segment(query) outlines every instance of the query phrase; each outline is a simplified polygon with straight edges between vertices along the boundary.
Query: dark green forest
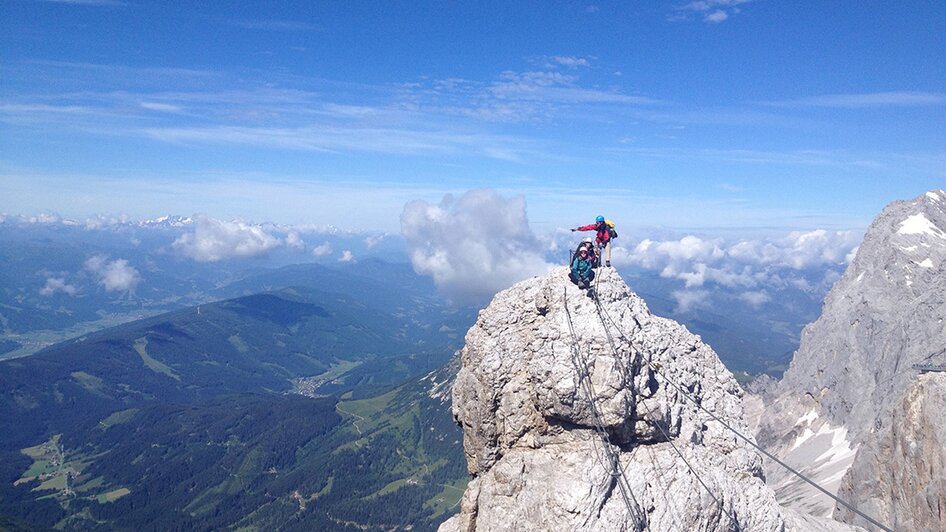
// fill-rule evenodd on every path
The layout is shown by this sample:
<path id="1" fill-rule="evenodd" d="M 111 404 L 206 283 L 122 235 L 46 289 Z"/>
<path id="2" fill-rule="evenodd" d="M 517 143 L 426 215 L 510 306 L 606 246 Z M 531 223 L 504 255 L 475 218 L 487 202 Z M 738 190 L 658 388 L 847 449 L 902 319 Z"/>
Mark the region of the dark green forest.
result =
<path id="1" fill-rule="evenodd" d="M 467 478 L 460 441 L 462 436 L 449 414 L 449 404 L 429 396 L 430 381 L 422 378 L 446 362 L 457 346 L 456 325 L 429 324 L 419 339 L 407 329 L 419 327 L 416 320 L 388 314 L 349 295 L 294 288 L 203 305 L 126 324 L 57 345 L 29 357 L 0 362 L 0 434 L 0 513 L 10 525 L 89 530 L 350 529 L 434 528 L 454 511 Z M 293 393 L 300 377 L 315 379 L 307 397 Z"/>

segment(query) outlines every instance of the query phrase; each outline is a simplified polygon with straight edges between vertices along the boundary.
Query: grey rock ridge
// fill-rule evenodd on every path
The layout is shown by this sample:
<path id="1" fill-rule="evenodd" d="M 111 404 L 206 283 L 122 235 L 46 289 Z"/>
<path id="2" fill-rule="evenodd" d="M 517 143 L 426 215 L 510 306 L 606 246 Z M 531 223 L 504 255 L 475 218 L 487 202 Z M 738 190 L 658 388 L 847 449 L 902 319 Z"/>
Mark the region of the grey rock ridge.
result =
<path id="1" fill-rule="evenodd" d="M 909 201 L 892 202 L 874 219 L 847 270 L 826 297 L 821 317 L 803 330 L 799 348 L 761 418 L 757 438 L 766 449 L 811 476 L 830 491 L 836 491 L 859 446 L 871 432 L 886 429 L 893 408 L 918 375 L 910 366 L 923 362 L 946 346 L 946 191 L 936 189 Z M 831 515 L 835 502 L 772 466 L 767 477 L 783 503 L 818 515 Z"/>
<path id="2" fill-rule="evenodd" d="M 460 511 L 441 526 L 440 531 L 507 530 L 753 530 L 852 530 L 841 523 L 827 523 L 782 509 L 764 482 L 761 459 L 754 449 L 702 412 L 666 379 L 670 379 L 708 410 L 744 434 L 749 434 L 741 406 L 741 389 L 711 348 L 677 322 L 652 315 L 643 300 L 630 290 L 614 269 L 599 269 L 598 297 L 601 304 L 600 314 L 593 299 L 567 281 L 567 268 L 559 268 L 545 276 L 526 280 L 498 294 L 467 333 L 460 358 L 462 365 L 452 389 L 453 413 L 464 432 L 464 448 L 469 470 L 473 477 L 463 497 Z M 611 471 L 604 439 L 596 434 L 592 399 L 630 487 L 630 509 Z M 582 384 L 574 347 L 587 366 L 595 397 L 589 397 Z M 659 372 L 645 361 L 658 363 Z"/>
<path id="3" fill-rule="evenodd" d="M 946 374 L 931 373 L 919 376 L 893 410 L 891 420 L 881 429 L 871 433 L 859 448 L 853 464 L 843 479 L 838 495 L 896 530 L 946 530 L 946 414 Z M 837 519 L 872 529 L 870 524 L 846 508 L 837 506 L 834 514 Z"/>

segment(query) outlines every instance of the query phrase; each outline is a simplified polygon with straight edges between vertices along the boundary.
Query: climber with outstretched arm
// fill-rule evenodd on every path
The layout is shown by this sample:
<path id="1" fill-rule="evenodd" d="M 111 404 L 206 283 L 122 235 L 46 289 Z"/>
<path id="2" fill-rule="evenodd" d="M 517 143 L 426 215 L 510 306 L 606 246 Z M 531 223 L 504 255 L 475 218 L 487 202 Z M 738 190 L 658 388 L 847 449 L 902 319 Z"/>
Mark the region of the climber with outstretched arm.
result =
<path id="1" fill-rule="evenodd" d="M 596 218 L 595 223 L 571 229 L 571 231 L 596 231 L 596 236 L 595 240 L 599 251 L 599 256 L 603 254 L 605 258 L 605 265 L 610 268 L 611 240 L 616 234 L 613 228 L 613 223 L 609 225 L 603 216 L 599 214 Z"/>

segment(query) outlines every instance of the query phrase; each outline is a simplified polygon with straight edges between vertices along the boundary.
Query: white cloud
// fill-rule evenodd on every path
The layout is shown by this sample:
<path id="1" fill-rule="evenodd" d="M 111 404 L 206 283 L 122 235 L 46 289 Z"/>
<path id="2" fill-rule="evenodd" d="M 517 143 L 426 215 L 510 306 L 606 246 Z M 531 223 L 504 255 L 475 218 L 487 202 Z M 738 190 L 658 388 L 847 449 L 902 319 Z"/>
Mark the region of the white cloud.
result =
<path id="1" fill-rule="evenodd" d="M 134 267 L 129 266 L 128 261 L 124 259 L 118 259 L 107 264 L 102 274 L 101 282 L 105 287 L 106 291 L 112 291 L 133 292 L 135 288 L 141 280 L 139 273 Z"/>
<path id="2" fill-rule="evenodd" d="M 677 303 L 676 313 L 686 313 L 701 308 L 707 308 L 709 304 L 709 292 L 705 290 L 676 290 L 671 293 Z"/>
<path id="3" fill-rule="evenodd" d="M 332 247 L 329 242 L 325 242 L 314 248 L 313 247 L 312 254 L 318 257 L 327 255 L 332 253 Z"/>
<path id="4" fill-rule="evenodd" d="M 171 104 L 156 102 L 141 102 L 140 105 L 142 108 L 154 111 L 174 113 L 178 113 L 182 111 L 182 109 L 180 106 Z"/>
<path id="5" fill-rule="evenodd" d="M 551 64 L 564 66 L 572 68 L 581 67 L 590 67 L 590 62 L 588 58 L 572 56 L 553 56 L 551 59 Z"/>
<path id="6" fill-rule="evenodd" d="M 305 249 L 305 243 L 296 231 L 290 231 L 285 238 L 285 242 L 286 246 L 294 249 L 301 250 Z"/>
<path id="7" fill-rule="evenodd" d="M 294 20 L 232 20 L 227 22 L 233 26 L 245 29 L 271 31 L 309 31 L 319 29 L 317 25 L 305 22 Z"/>
<path id="8" fill-rule="evenodd" d="M 61 216 L 55 213 L 47 213 L 41 213 L 37 215 L 29 217 L 25 219 L 26 222 L 32 224 L 49 225 L 60 224 L 63 220 Z"/>
<path id="9" fill-rule="evenodd" d="M 91 6 L 114 7 L 118 7 L 128 5 L 124 2 L 115 0 L 44 0 L 47 2 L 52 3 L 69 4 L 74 5 Z"/>
<path id="10" fill-rule="evenodd" d="M 732 288 L 756 288 L 763 285 L 789 285 L 804 289 L 813 284 L 804 276 L 813 271 L 817 271 L 824 275 L 843 268 L 851 259 L 860 239 L 858 234 L 848 231 L 819 230 L 804 232 L 793 232 L 783 237 L 728 242 L 721 238 L 709 239 L 688 235 L 676 240 L 654 241 L 646 238 L 630 250 L 615 246 L 614 259 L 659 272 L 662 277 L 678 279 L 684 282 L 686 288 L 696 288 L 711 284 Z M 748 296 L 747 302 L 762 304 L 762 294 Z M 821 281 L 816 286 L 824 286 Z"/>
<path id="11" fill-rule="evenodd" d="M 728 19 L 730 15 L 740 13 L 739 5 L 747 3 L 753 0 L 697 0 L 677 8 L 678 18 L 688 18 L 687 14 L 696 14 L 702 16 L 704 22 L 711 23 L 719 23 Z"/>
<path id="12" fill-rule="evenodd" d="M 342 254 L 338 260 L 340 262 L 352 262 L 354 261 L 354 257 L 351 251 L 349 250 L 343 250 Z"/>
<path id="13" fill-rule="evenodd" d="M 367 248 L 372 249 L 383 241 L 386 235 L 375 235 L 366 237 L 364 241 Z"/>
<path id="14" fill-rule="evenodd" d="M 113 215 L 101 214 L 97 214 L 87 218 L 84 223 L 84 227 L 89 230 L 99 230 L 104 228 L 117 226 L 126 223 L 130 222 L 130 217 L 125 214 Z"/>
<path id="15" fill-rule="evenodd" d="M 821 95 L 789 100 L 762 102 L 768 105 L 782 107 L 812 107 L 845 108 L 894 107 L 910 107 L 946 105 L 946 93 L 934 93 L 914 91 L 888 91 L 890 92 Z"/>
<path id="16" fill-rule="evenodd" d="M 106 291 L 115 291 L 133 293 L 135 289 L 142 279 L 139 272 L 124 259 L 118 259 L 111 261 L 105 255 L 95 255 L 86 260 L 84 265 L 85 269 L 94 274 L 99 278 L 99 283 L 105 287 Z"/>
<path id="17" fill-rule="evenodd" d="M 45 286 L 39 290 L 40 295 L 49 297 L 58 292 L 62 292 L 73 297 L 77 292 L 77 288 L 74 286 L 67 283 L 64 278 L 58 277 L 47 278 Z"/>
<path id="18" fill-rule="evenodd" d="M 103 270 L 105 265 L 107 262 L 107 257 L 103 255 L 96 255 L 87 259 L 84 264 L 84 268 L 90 272 L 97 273 Z"/>
<path id="19" fill-rule="evenodd" d="M 408 202 L 404 207 L 401 217 L 401 227 L 415 271 L 421 274 L 431 275 L 438 288 L 454 301 L 467 301 L 487 297 L 519 280 L 546 272 L 551 266 L 542 257 L 543 246 L 538 242 L 528 225 L 525 200 L 521 197 L 506 199 L 489 189 L 470 190 L 458 199 L 448 195 L 437 205 L 420 200 Z"/>
<path id="20" fill-rule="evenodd" d="M 761 265 L 771 265 L 791 268 L 797 270 L 828 264 L 842 264 L 848 262 L 850 252 L 855 249 L 860 240 L 860 236 L 850 231 L 829 232 L 825 230 L 819 229 L 807 232 L 795 231 L 778 240 L 743 240 L 727 248 L 726 254 L 736 259 Z"/>
<path id="21" fill-rule="evenodd" d="M 280 245 L 280 240 L 266 232 L 261 227 L 238 221 L 225 222 L 202 216 L 198 218 L 194 232 L 185 234 L 174 241 L 173 248 L 185 255 L 199 262 L 213 262 L 225 259 L 251 257 L 260 255 Z"/>
<path id="22" fill-rule="evenodd" d="M 754 308 L 759 308 L 763 304 L 771 301 L 771 298 L 765 290 L 759 290 L 757 291 L 748 291 L 739 295 L 739 298 L 749 304 Z"/>
<path id="23" fill-rule="evenodd" d="M 705 15 L 704 21 L 708 22 L 717 23 L 725 21 L 728 17 L 728 15 L 725 11 L 721 10 L 717 10 L 712 12 Z"/>

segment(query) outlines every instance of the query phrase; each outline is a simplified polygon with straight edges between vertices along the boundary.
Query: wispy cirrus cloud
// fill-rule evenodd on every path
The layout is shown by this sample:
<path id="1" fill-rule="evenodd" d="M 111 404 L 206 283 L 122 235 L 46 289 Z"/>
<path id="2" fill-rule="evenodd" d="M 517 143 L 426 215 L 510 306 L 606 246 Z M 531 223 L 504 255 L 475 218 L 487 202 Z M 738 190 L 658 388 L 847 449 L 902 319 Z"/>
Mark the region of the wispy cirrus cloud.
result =
<path id="1" fill-rule="evenodd" d="M 140 105 L 142 108 L 154 111 L 174 113 L 178 113 L 184 110 L 180 106 L 171 104 L 156 102 L 141 102 Z"/>
<path id="2" fill-rule="evenodd" d="M 230 20 L 226 21 L 227 24 L 236 27 L 246 29 L 272 31 L 309 31 L 321 29 L 317 25 L 306 22 L 290 20 L 263 20 L 243 19 L 241 20 Z"/>
<path id="3" fill-rule="evenodd" d="M 396 84 L 362 85 L 315 79 L 284 80 L 283 86 L 255 85 L 241 81 L 227 82 L 227 74 L 200 71 L 166 72 L 109 65 L 61 64 L 42 63 L 38 68 L 81 79 L 114 78 L 111 90 L 87 90 L 35 95 L 14 95 L 0 105 L 0 122 L 58 126 L 60 131 L 73 129 L 83 133 L 143 137 L 162 142 L 230 144 L 272 149 L 437 156 L 460 154 L 488 159 L 521 162 L 531 158 L 554 156 L 558 153 L 527 132 L 499 133 L 502 123 L 553 123 L 564 113 L 586 120 L 613 116 L 613 111 L 663 104 L 660 100 L 587 85 L 570 69 L 569 74 L 554 70 L 504 71 L 488 82 L 453 78 Z M 558 66 L 577 67 L 590 62 L 586 57 L 554 56 Z M 145 79 L 160 77 L 159 90 L 147 90 Z"/>
<path id="4" fill-rule="evenodd" d="M 142 131 L 145 136 L 167 142 L 250 145 L 260 147 L 332 153 L 353 152 L 369 152 L 406 155 L 475 155 L 504 160 L 516 160 L 517 154 L 528 151 L 524 140 L 508 136 L 496 136 L 483 133 L 458 133 L 445 130 L 429 130 L 331 125 L 282 128 L 225 126 L 205 128 L 200 127 L 180 128 L 149 128 Z"/>
<path id="5" fill-rule="evenodd" d="M 694 14 L 701 17 L 704 22 L 709 23 L 720 23 L 725 21 L 732 15 L 737 14 L 741 12 L 740 5 L 748 3 L 754 0 L 700 0 L 690 2 L 677 8 L 674 15 L 670 19 L 675 20 L 687 19 Z"/>
<path id="6" fill-rule="evenodd" d="M 44 2 L 51 3 L 74 5 L 87 6 L 112 7 L 119 7 L 129 5 L 125 2 L 117 0 L 43 0 Z"/>
<path id="7" fill-rule="evenodd" d="M 760 102 L 765 105 L 779 107 L 811 107 L 844 108 L 902 107 L 937 106 L 946 104 L 946 93 L 936 93 L 912 91 L 891 91 L 889 92 L 820 95 L 801 98 L 775 101 Z"/>
<path id="8" fill-rule="evenodd" d="M 546 58 L 545 63 L 546 68 L 552 68 L 565 67 L 569 68 L 590 67 L 594 57 L 573 56 L 561 55 L 557 55 Z"/>
<path id="9" fill-rule="evenodd" d="M 579 77 L 552 71 L 536 71 L 522 72 L 506 71 L 501 73 L 498 80 L 491 85 L 488 91 L 490 95 L 503 100 L 537 100 L 560 103 L 605 103 L 635 105 L 653 105 L 663 103 L 659 100 L 647 97 L 628 95 L 618 91 L 610 91 L 583 87 L 578 84 Z"/>
<path id="10" fill-rule="evenodd" d="M 777 151 L 741 149 L 651 148 L 619 147 L 610 150 L 633 153 L 639 156 L 666 159 L 688 159 L 760 165 L 771 165 L 849 167 L 876 168 L 884 165 L 879 157 L 870 158 L 868 155 L 840 150 L 795 150 Z M 731 185 L 719 185 L 720 188 L 732 191 Z M 889 159 L 891 155 L 882 158 Z"/>

